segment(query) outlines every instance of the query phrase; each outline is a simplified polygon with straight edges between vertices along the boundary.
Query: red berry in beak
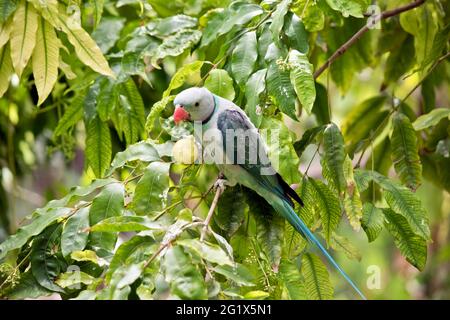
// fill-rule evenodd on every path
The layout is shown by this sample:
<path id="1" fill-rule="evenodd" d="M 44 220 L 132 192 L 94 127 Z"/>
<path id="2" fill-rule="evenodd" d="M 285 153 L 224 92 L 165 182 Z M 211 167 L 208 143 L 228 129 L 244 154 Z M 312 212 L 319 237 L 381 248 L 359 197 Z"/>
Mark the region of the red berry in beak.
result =
<path id="1" fill-rule="evenodd" d="M 179 124 L 181 122 L 185 120 L 188 120 L 190 116 L 189 114 L 182 106 L 178 105 L 175 108 L 175 110 L 173 115 L 175 124 Z"/>

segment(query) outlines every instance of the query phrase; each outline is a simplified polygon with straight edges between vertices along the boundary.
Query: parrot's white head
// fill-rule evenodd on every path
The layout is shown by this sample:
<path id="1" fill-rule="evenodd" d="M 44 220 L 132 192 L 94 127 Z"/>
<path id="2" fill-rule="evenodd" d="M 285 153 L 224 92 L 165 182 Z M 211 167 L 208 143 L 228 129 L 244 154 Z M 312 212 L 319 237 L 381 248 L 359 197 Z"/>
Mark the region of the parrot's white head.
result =
<path id="1" fill-rule="evenodd" d="M 184 90 L 177 95 L 174 100 L 175 107 L 174 116 L 174 120 L 176 124 L 182 121 L 188 120 L 189 121 L 203 121 L 209 117 L 214 111 L 214 106 L 215 104 L 213 95 L 207 88 L 193 87 L 188 89 Z"/>

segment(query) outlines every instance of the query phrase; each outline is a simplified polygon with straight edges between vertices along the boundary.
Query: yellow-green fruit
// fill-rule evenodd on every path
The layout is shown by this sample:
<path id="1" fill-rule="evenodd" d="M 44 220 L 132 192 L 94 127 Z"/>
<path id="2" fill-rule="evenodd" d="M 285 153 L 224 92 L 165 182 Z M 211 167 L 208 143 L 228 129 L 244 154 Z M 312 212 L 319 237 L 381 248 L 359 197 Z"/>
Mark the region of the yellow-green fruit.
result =
<path id="1" fill-rule="evenodd" d="M 195 140 L 193 136 L 190 136 L 179 140 L 176 142 L 173 148 L 173 156 L 175 161 L 179 163 L 186 164 L 192 164 L 197 160 L 198 156 L 198 151 L 196 143 L 195 145 Z"/>

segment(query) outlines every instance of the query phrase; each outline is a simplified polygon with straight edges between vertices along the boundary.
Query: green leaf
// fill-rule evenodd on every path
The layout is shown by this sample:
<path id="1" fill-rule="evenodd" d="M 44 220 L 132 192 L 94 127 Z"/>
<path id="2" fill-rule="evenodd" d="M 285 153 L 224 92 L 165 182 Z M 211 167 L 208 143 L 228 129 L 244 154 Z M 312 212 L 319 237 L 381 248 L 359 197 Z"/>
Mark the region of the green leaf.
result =
<path id="1" fill-rule="evenodd" d="M 182 86 L 186 80 L 187 77 L 197 72 L 199 72 L 202 67 L 204 63 L 204 61 L 196 61 L 189 64 L 184 65 L 184 66 L 177 70 L 178 71 L 174 74 L 168 87 L 164 92 L 162 101 L 170 95 L 172 91 Z M 150 113 L 149 118 L 150 116 L 153 113 Z M 166 105 L 169 102 L 167 101 Z"/>
<path id="2" fill-rule="evenodd" d="M 323 131 L 324 127 L 322 126 L 318 126 L 309 129 L 305 131 L 301 139 L 293 144 L 295 150 L 298 156 L 301 157 L 306 148 L 311 144 L 314 143 L 315 138 Z"/>
<path id="3" fill-rule="evenodd" d="M 260 290 L 254 290 L 256 291 L 251 291 L 247 292 L 244 296 L 244 299 L 253 300 L 262 300 L 270 296 L 271 295 L 267 292 Z"/>
<path id="4" fill-rule="evenodd" d="M 105 0 L 89 0 L 89 3 L 92 8 L 93 12 L 94 28 L 98 28 L 97 27 L 99 24 L 101 19 L 102 19 L 104 3 Z"/>
<path id="5" fill-rule="evenodd" d="M 324 236 L 328 243 L 330 243 L 331 235 L 336 229 L 340 221 L 341 215 L 341 210 L 338 198 L 335 195 L 324 183 L 318 180 L 308 179 L 304 182 L 309 184 L 311 188 L 312 195 L 315 202 L 314 204 L 318 209 L 321 218 L 323 229 Z"/>
<path id="6" fill-rule="evenodd" d="M 224 98 L 232 101 L 235 96 L 235 92 L 233 86 L 233 79 L 229 75 L 226 70 L 220 69 L 213 69 L 210 73 L 204 84 L 205 87 L 214 94 Z"/>
<path id="7" fill-rule="evenodd" d="M 34 49 L 32 62 L 34 79 L 35 79 L 35 83 L 39 96 L 38 105 L 42 104 L 48 96 L 56 83 L 58 74 L 59 58 L 59 42 L 54 29 L 51 24 L 44 20 L 41 16 L 38 21 L 37 35 L 36 44 Z"/>
<path id="8" fill-rule="evenodd" d="M 119 133 L 122 133 L 125 138 L 127 145 L 137 142 L 143 136 L 145 123 L 144 124 L 145 114 L 144 104 L 140 94 L 133 80 L 130 79 L 120 85 L 119 102 L 119 107 L 114 110 L 116 112 L 113 118 L 113 121 Z"/>
<path id="9" fill-rule="evenodd" d="M 235 283 L 239 286 L 254 286 L 254 278 L 251 272 L 242 264 L 236 263 L 235 266 L 223 265 L 219 265 L 214 268 L 213 271 L 220 274 L 224 276 L 229 280 Z"/>
<path id="10" fill-rule="evenodd" d="M 347 151 L 351 157 L 358 149 L 364 140 L 370 137 L 371 133 L 383 123 L 389 114 L 387 110 L 383 111 L 382 108 L 387 98 L 383 96 L 378 96 L 366 100 L 352 109 L 346 117 L 341 127 L 343 135 L 347 145 Z"/>
<path id="11" fill-rule="evenodd" d="M 22 300 L 28 298 L 35 299 L 39 298 L 53 294 L 53 292 L 41 286 L 37 281 L 30 270 L 21 274 L 17 284 L 16 284 L 12 290 L 8 292 L 8 298 L 11 299 Z"/>
<path id="12" fill-rule="evenodd" d="M 288 184 L 298 183 L 301 178 L 299 170 L 300 160 L 296 154 L 293 144 L 293 140 L 290 132 L 283 122 L 276 118 L 265 117 L 260 127 L 267 130 L 262 131 L 267 147 L 268 155 L 273 167 L 283 178 Z"/>
<path id="13" fill-rule="evenodd" d="M 248 210 L 248 206 L 245 200 L 245 196 L 243 192 L 241 187 L 235 187 L 233 188 L 227 188 L 221 196 L 219 200 L 217 208 L 217 212 L 214 216 L 214 220 L 217 225 L 223 230 L 226 236 L 231 237 L 240 227 L 244 221 L 246 213 Z"/>
<path id="14" fill-rule="evenodd" d="M 272 16 L 272 22 L 270 26 L 270 30 L 272 33 L 273 40 L 279 47 L 280 45 L 280 35 L 284 24 L 284 20 L 289 8 L 290 3 L 291 4 L 292 0 L 282 0 L 277 6 L 275 11 Z"/>
<path id="15" fill-rule="evenodd" d="M 449 118 L 450 120 L 450 109 L 448 108 L 437 108 L 432 110 L 432 111 L 417 118 L 413 123 L 414 130 L 418 131 L 426 129 L 430 127 L 435 126 L 439 123 L 440 120 L 444 118 Z"/>
<path id="16" fill-rule="evenodd" d="M 421 271 L 424 269 L 427 257 L 427 247 L 426 240 L 417 234 L 412 230 L 408 221 L 401 215 L 389 209 L 384 209 L 383 212 L 386 219 L 385 226 L 394 238 L 394 242 L 402 254 L 411 264 Z"/>
<path id="17" fill-rule="evenodd" d="M 362 257 L 360 252 L 357 247 L 356 247 L 345 237 L 339 235 L 335 233 L 332 234 L 330 245 L 333 249 L 337 251 L 342 252 L 350 259 L 354 259 L 360 261 Z"/>
<path id="18" fill-rule="evenodd" d="M 7 45 L 2 48 L 0 48 L 0 97 L 2 97 L 7 90 L 9 86 L 10 82 L 10 77 L 13 75 L 14 71 L 10 55 L 10 45 L 7 44 Z"/>
<path id="19" fill-rule="evenodd" d="M 112 148 L 111 144 L 111 140 L 110 131 L 107 123 L 101 121 L 100 116 L 96 116 L 87 123 L 86 152 L 86 157 L 89 165 L 92 169 L 96 177 L 102 177 L 110 165 Z"/>
<path id="20" fill-rule="evenodd" d="M 283 283 L 287 290 L 290 299 L 295 300 L 306 300 L 305 284 L 302 278 L 300 271 L 297 267 L 294 262 L 286 259 L 282 259 L 280 264 L 280 268 L 279 273 L 283 281 Z"/>
<path id="21" fill-rule="evenodd" d="M 153 129 L 155 125 L 156 120 L 158 119 L 161 113 L 165 108 L 169 102 L 174 101 L 172 100 L 176 97 L 172 95 L 171 96 L 167 96 L 162 98 L 163 99 L 157 102 L 153 105 L 147 118 L 145 126 L 146 130 L 150 133 Z M 166 91 L 169 90 L 168 88 Z"/>
<path id="22" fill-rule="evenodd" d="M 115 82 L 110 78 L 103 77 L 100 81 L 99 86 L 99 90 L 98 94 L 96 98 L 96 104 L 97 102 L 96 109 L 97 113 L 102 121 L 106 121 L 114 117 L 114 111 L 116 110 L 119 96 L 119 89 Z"/>
<path id="23" fill-rule="evenodd" d="M 325 17 L 324 12 L 319 7 L 319 3 L 314 1 L 304 0 L 298 0 L 293 3 L 291 10 L 301 17 L 301 19 L 304 25 L 306 30 L 310 32 L 315 32 L 323 30 L 325 22 Z"/>
<path id="24" fill-rule="evenodd" d="M 48 226 L 59 218 L 66 216 L 70 213 L 71 209 L 67 208 L 52 208 L 47 211 L 40 214 L 28 224 L 18 229 L 16 233 L 0 244 L 0 259 L 3 259 L 9 251 L 22 247 L 30 238 L 39 234 Z"/>
<path id="25" fill-rule="evenodd" d="M 196 239 L 184 239 L 179 241 L 178 239 L 177 244 L 193 251 L 197 254 L 202 258 L 212 263 L 220 265 L 228 265 L 232 266 L 233 262 L 230 258 L 228 254 L 217 245 L 204 241 L 202 242 Z"/>
<path id="26" fill-rule="evenodd" d="M 265 91 L 265 80 L 267 69 L 263 69 L 257 71 L 251 75 L 246 84 L 246 89 L 245 91 L 247 102 L 245 110 L 253 124 L 258 128 L 261 124 L 263 115 L 260 97 L 260 94 Z"/>
<path id="27" fill-rule="evenodd" d="M 346 156 L 344 148 L 344 142 L 343 137 L 337 125 L 332 123 L 325 126 L 323 133 L 323 145 L 324 153 L 322 159 L 322 166 L 327 168 L 324 175 L 340 196 L 343 193 L 347 185 L 344 173 L 344 163 Z"/>
<path id="28" fill-rule="evenodd" d="M 107 186 L 93 199 L 89 214 L 90 226 L 93 226 L 107 218 L 120 216 L 123 214 L 124 206 L 124 186 L 120 183 L 115 183 Z M 91 233 L 89 237 L 89 243 L 93 248 L 102 249 L 108 251 L 113 251 L 117 238 L 117 234 L 101 233 Z"/>
<path id="29" fill-rule="evenodd" d="M 5 22 L 9 17 L 17 8 L 17 7 L 19 0 L 0 0 L 0 23 Z"/>
<path id="30" fill-rule="evenodd" d="M 142 141 L 129 146 L 125 150 L 116 154 L 111 164 L 111 168 L 109 169 L 108 174 L 112 173 L 116 169 L 124 166 L 128 162 L 134 161 L 138 160 L 142 162 L 150 162 L 160 160 L 160 157 L 153 143 L 149 141 Z"/>
<path id="31" fill-rule="evenodd" d="M 178 32 L 183 29 L 195 28 L 197 25 L 197 19 L 186 15 L 179 14 L 165 18 L 150 21 L 146 26 L 147 31 L 153 36 L 155 36 L 163 38 L 167 36 Z"/>
<path id="32" fill-rule="evenodd" d="M 397 113 L 392 117 L 393 125 L 393 130 L 391 138 L 392 151 L 391 155 L 395 170 L 399 176 L 401 181 L 408 187 L 413 190 L 417 189 L 421 183 L 422 168 L 420 160 L 416 133 L 408 117 L 401 113 Z"/>
<path id="33" fill-rule="evenodd" d="M 84 272 L 80 271 L 68 271 L 70 272 L 66 272 L 59 275 L 55 282 L 58 285 L 63 288 L 67 288 L 74 287 L 78 289 L 81 284 L 88 285 L 94 283 L 96 279 L 90 275 Z"/>
<path id="34" fill-rule="evenodd" d="M 187 30 L 182 30 L 177 33 L 173 35 L 168 36 L 164 38 L 162 43 L 154 50 L 149 53 L 151 60 L 152 65 L 158 67 L 158 60 L 163 59 L 169 56 L 177 56 L 181 54 L 186 50 L 197 44 L 203 34 L 199 30 L 195 30 L 185 29 Z"/>
<path id="35" fill-rule="evenodd" d="M 84 249 L 87 243 L 89 234 L 86 230 L 89 226 L 89 207 L 85 207 L 80 209 L 73 215 L 68 219 L 64 226 L 61 237 L 61 249 L 63 256 L 68 256 L 71 252 L 76 251 L 80 251 Z"/>
<path id="36" fill-rule="evenodd" d="M 193 264 L 191 259 L 183 250 L 180 246 L 175 246 L 168 249 L 164 257 L 162 264 L 166 280 L 170 285 L 171 292 L 182 299 L 207 299 L 207 292 L 204 280 L 202 275 L 195 265 Z"/>
<path id="37" fill-rule="evenodd" d="M 311 63 L 310 64 L 306 55 L 301 53 L 296 50 L 292 50 L 289 55 L 289 62 L 291 66 L 290 77 L 291 82 L 293 86 L 303 108 L 310 114 L 312 110 L 316 96 L 315 84 L 313 74 L 313 67 Z"/>
<path id="38" fill-rule="evenodd" d="M 391 157 L 390 155 L 392 150 L 391 145 L 390 139 L 387 137 L 380 142 L 380 143 L 375 146 L 373 153 L 369 159 L 367 163 L 366 167 L 372 167 L 372 160 L 373 162 L 373 170 L 378 172 L 384 175 L 387 175 L 389 170 L 392 165 Z"/>
<path id="39" fill-rule="evenodd" d="M 84 250 L 82 251 L 76 251 L 72 252 L 70 256 L 73 260 L 83 262 L 91 262 L 96 264 L 100 266 L 107 264 L 107 262 L 103 259 L 98 257 L 96 253 L 97 252 L 95 252 L 91 250 Z"/>
<path id="40" fill-rule="evenodd" d="M 117 250 L 112 259 L 105 277 L 107 283 L 111 282 L 117 271 L 119 275 L 122 271 L 127 270 L 130 266 L 135 265 L 142 265 L 139 267 L 142 273 L 143 269 L 143 263 L 149 258 L 152 253 L 154 249 L 154 241 L 151 237 L 147 236 L 137 236 L 139 235 L 133 237 L 129 240 L 123 243 Z"/>
<path id="41" fill-rule="evenodd" d="M 78 57 L 83 63 L 102 75 L 114 77 L 115 76 L 113 72 L 110 68 L 107 61 L 103 55 L 101 50 L 95 42 L 74 17 L 68 16 L 64 13 L 58 10 L 56 3 L 49 3 L 44 7 L 42 7 L 42 13 L 44 17 L 48 21 L 56 28 L 63 31 L 67 36 L 68 41 L 72 44 Z"/>
<path id="42" fill-rule="evenodd" d="M 308 39 L 308 34 L 305 29 L 305 27 L 301 19 L 297 15 L 292 13 L 287 13 L 286 20 L 284 26 L 284 31 L 288 39 L 289 44 L 291 48 L 297 50 L 301 53 L 304 54 L 308 53 L 309 48 Z"/>
<path id="43" fill-rule="evenodd" d="M 110 49 L 114 47 L 115 43 L 120 39 L 120 33 L 124 26 L 125 20 L 126 19 L 114 17 L 109 17 L 105 16 L 107 17 L 103 17 L 101 22 L 96 28 L 92 34 L 93 38 L 103 53 L 106 54 Z M 97 0 L 92 2 L 98 2 Z M 103 2 L 104 0 L 100 1 Z"/>
<path id="44" fill-rule="evenodd" d="M 156 230 L 162 230 L 163 226 L 159 223 L 154 221 L 150 218 L 145 216 L 117 216 L 113 217 L 107 218 L 99 222 L 89 229 L 93 232 L 129 232 L 133 231 Z"/>
<path id="45" fill-rule="evenodd" d="M 324 125 L 330 123 L 331 120 L 330 109 L 328 101 L 328 95 L 327 90 L 321 83 L 315 82 L 316 97 L 311 112 L 315 115 L 318 125 Z"/>
<path id="46" fill-rule="evenodd" d="M 20 77 L 28 62 L 33 52 L 36 42 L 36 33 L 38 26 L 38 16 L 33 6 L 27 1 L 21 1 L 16 12 L 15 12 L 12 25 L 10 37 L 11 55 L 13 66 L 18 76 Z"/>
<path id="47" fill-rule="evenodd" d="M 344 174 L 346 181 L 346 186 L 344 198 L 344 206 L 347 217 L 351 225 L 355 231 L 359 231 L 361 226 L 362 210 L 362 204 L 359 190 L 354 178 L 353 167 L 352 162 L 347 154 L 343 166 L 344 170 Z"/>
<path id="48" fill-rule="evenodd" d="M 352 17 L 362 18 L 364 13 L 366 12 L 367 6 L 371 3 L 365 0 L 326 0 L 329 6 L 334 10 L 341 12 L 344 17 L 354 16 Z"/>
<path id="49" fill-rule="evenodd" d="M 167 203 L 167 196 L 169 185 L 169 173 L 170 163 L 156 162 L 152 162 L 145 170 L 142 178 L 141 178 L 136 186 L 134 197 L 131 205 L 132 209 L 139 215 L 147 215 L 151 216 L 151 213 L 155 213 L 163 209 Z"/>
<path id="50" fill-rule="evenodd" d="M 430 234 L 428 216 L 420 200 L 411 190 L 400 184 L 395 182 L 384 176 L 374 171 L 361 170 L 355 170 L 355 177 L 358 176 L 357 181 L 365 181 L 366 186 L 371 179 L 376 182 L 383 190 L 383 196 L 390 208 L 396 213 L 405 217 L 414 232 L 425 239 L 430 239 Z"/>
<path id="51" fill-rule="evenodd" d="M 269 66 L 267 74 L 266 81 L 267 88 L 269 95 L 273 98 L 274 102 L 279 109 L 284 113 L 294 120 L 297 120 L 295 103 L 296 99 L 295 91 L 291 83 L 290 75 L 289 71 L 285 70 L 280 70 L 276 62 L 272 62 Z"/>
<path id="52" fill-rule="evenodd" d="M 59 248 L 59 241 L 61 234 L 61 225 L 57 224 L 50 226 L 41 234 L 34 239 L 32 246 L 30 258 L 32 274 L 40 285 L 49 290 L 64 293 L 64 290 L 55 284 L 56 277 L 61 273 L 65 262 L 62 258 Z"/>
<path id="53" fill-rule="evenodd" d="M 363 228 L 367 236 L 369 242 L 373 242 L 378 236 L 382 230 L 383 224 L 383 215 L 382 210 L 376 207 L 371 203 L 364 203 L 363 208 L 363 214 L 361 222 Z"/>
<path id="54" fill-rule="evenodd" d="M 253 215 L 256 221 L 256 236 L 259 243 L 262 247 L 262 251 L 266 254 L 269 259 L 272 268 L 275 272 L 278 270 L 280 262 L 284 235 L 285 219 L 278 215 L 270 205 L 262 199 L 255 199 L 249 203 L 249 210 Z"/>
<path id="55" fill-rule="evenodd" d="M 248 4 L 240 2 L 236 2 L 229 8 L 216 14 L 209 20 L 207 25 L 203 32 L 201 43 L 201 47 L 208 46 L 213 41 L 217 39 L 221 36 L 231 31 L 233 27 L 244 25 L 254 18 L 262 14 L 263 12 L 262 8 L 255 4 Z"/>
<path id="56" fill-rule="evenodd" d="M 72 101 L 66 109 L 63 116 L 60 119 L 54 131 L 54 136 L 56 137 L 60 136 L 64 134 L 72 127 L 74 127 L 83 116 L 83 107 L 84 103 L 85 95 L 79 93 Z"/>
<path id="57" fill-rule="evenodd" d="M 325 266 L 318 257 L 312 254 L 307 253 L 303 255 L 302 259 L 301 272 L 303 277 L 305 281 L 305 286 L 306 292 L 308 299 L 317 300 L 327 300 L 333 298 L 333 288 L 330 281 L 329 277 L 328 272 Z"/>
<path id="58" fill-rule="evenodd" d="M 256 32 L 252 31 L 244 34 L 238 41 L 232 53 L 231 60 L 231 70 L 234 77 L 237 83 L 242 86 L 246 83 L 253 70 L 258 57 L 257 48 L 257 41 Z"/>
<path id="59" fill-rule="evenodd" d="M 384 74 L 384 78 L 386 82 L 396 82 L 403 75 L 413 66 L 415 58 L 414 49 L 414 41 L 412 36 L 408 36 L 402 41 L 398 47 L 392 49 L 386 61 L 386 65 Z M 405 54 L 406 51 L 409 54 Z"/>

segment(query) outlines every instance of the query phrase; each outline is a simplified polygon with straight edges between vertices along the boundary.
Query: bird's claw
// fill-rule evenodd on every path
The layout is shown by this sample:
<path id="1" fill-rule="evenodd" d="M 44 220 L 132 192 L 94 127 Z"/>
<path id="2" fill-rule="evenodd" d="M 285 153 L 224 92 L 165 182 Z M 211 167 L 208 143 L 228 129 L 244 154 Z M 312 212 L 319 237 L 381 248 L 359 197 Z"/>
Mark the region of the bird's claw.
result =
<path id="1" fill-rule="evenodd" d="M 214 189 L 215 191 L 220 190 L 221 193 L 223 193 L 227 185 L 227 180 L 225 179 L 219 178 L 219 180 L 218 178 L 214 184 Z"/>

